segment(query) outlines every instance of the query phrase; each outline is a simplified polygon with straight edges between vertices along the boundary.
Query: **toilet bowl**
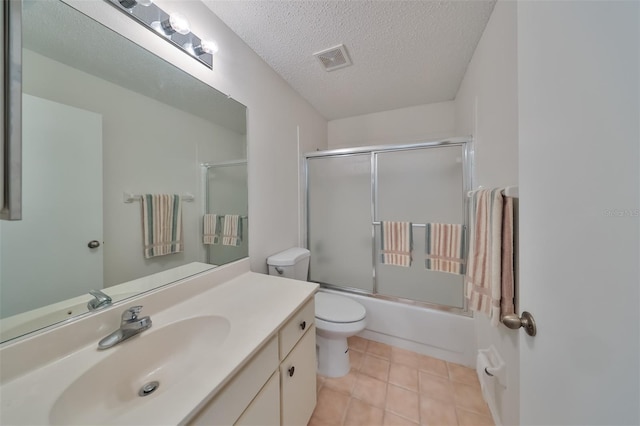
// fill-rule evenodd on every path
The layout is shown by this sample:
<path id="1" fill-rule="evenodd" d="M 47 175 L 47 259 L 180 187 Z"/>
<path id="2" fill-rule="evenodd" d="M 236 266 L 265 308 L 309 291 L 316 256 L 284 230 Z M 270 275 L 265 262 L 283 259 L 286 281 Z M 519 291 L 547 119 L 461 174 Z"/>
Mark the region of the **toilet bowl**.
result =
<path id="1" fill-rule="evenodd" d="M 366 327 L 366 310 L 361 304 L 347 297 L 330 293 L 319 291 L 315 296 L 316 349 L 319 374 L 329 377 L 340 377 L 346 375 L 350 369 L 350 364 L 347 338 L 361 332 Z M 306 281 L 307 279 L 310 252 L 302 248 L 292 248 L 267 258 L 269 274 Z"/>
<path id="2" fill-rule="evenodd" d="M 366 327 L 366 310 L 362 305 L 346 297 L 321 291 L 315 294 L 315 306 L 316 338 L 318 362 L 318 374 L 329 377 L 340 377 L 346 375 L 350 369 L 350 363 L 347 338 L 361 332 Z"/>

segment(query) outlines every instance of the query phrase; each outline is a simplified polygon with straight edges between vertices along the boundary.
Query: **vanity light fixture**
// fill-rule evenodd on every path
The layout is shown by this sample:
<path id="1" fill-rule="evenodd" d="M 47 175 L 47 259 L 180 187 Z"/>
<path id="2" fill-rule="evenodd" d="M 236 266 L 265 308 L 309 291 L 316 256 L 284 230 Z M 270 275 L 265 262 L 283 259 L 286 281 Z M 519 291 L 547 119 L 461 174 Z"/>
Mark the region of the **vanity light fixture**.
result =
<path id="1" fill-rule="evenodd" d="M 208 67 L 212 69 L 213 56 L 218 50 L 218 45 L 214 42 L 201 39 L 191 32 L 189 23 L 186 17 L 178 13 L 167 13 L 150 0 L 105 0 L 105 1 L 155 33 L 161 35 L 166 40 Z"/>

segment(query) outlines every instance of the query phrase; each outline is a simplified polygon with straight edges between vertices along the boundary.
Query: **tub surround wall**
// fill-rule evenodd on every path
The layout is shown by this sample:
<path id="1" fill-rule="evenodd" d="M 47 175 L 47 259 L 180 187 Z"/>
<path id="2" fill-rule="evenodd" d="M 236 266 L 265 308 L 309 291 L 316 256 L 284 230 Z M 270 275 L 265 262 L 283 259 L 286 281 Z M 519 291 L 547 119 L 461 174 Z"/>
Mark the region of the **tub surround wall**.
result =
<path id="1" fill-rule="evenodd" d="M 469 65 L 456 97 L 455 104 L 456 133 L 473 134 L 475 149 L 475 186 L 500 187 L 518 184 L 518 113 L 517 82 L 517 2 L 498 0 Z M 494 344 L 507 364 L 507 387 L 497 386 L 497 398 L 498 416 L 503 424 L 519 424 L 519 333 L 503 326 L 493 327 L 485 316 L 478 314 L 474 318 L 478 349 L 485 349 Z"/>

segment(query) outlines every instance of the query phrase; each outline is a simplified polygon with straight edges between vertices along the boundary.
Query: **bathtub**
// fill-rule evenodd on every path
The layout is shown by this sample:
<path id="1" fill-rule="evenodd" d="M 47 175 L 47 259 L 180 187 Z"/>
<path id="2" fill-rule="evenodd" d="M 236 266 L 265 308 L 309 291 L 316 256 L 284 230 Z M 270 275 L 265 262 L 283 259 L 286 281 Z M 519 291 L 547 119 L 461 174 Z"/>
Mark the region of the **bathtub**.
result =
<path id="1" fill-rule="evenodd" d="M 362 304 L 367 312 L 367 325 L 364 331 L 359 333 L 361 337 L 431 356 L 447 361 L 464 365 L 475 368 L 477 349 L 474 320 L 469 317 L 428 308 L 330 289 L 321 288 L 320 291 L 342 295 L 350 298 Z"/>

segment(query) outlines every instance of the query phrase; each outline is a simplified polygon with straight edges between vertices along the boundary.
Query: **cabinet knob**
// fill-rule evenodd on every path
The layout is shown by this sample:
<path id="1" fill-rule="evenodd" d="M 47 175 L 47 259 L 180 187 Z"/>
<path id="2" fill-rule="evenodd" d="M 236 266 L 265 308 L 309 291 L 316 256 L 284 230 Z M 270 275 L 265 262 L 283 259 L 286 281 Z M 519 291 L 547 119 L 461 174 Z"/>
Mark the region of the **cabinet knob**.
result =
<path id="1" fill-rule="evenodd" d="M 303 330 L 305 330 L 306 326 L 306 321 L 302 321 L 300 324 L 300 328 Z"/>
<path id="2" fill-rule="evenodd" d="M 288 369 L 289 376 L 292 377 L 294 374 L 295 370 L 295 366 L 293 366 Z"/>

